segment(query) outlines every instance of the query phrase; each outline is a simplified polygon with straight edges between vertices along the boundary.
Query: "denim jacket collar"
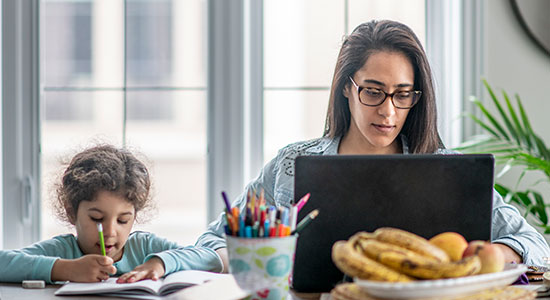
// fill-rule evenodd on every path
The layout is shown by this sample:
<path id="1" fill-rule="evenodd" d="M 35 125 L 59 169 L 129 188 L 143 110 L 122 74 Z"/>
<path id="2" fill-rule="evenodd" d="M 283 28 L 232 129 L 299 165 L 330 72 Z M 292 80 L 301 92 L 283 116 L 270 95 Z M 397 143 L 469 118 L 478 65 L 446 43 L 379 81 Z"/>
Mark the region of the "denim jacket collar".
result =
<path id="1" fill-rule="evenodd" d="M 341 139 L 341 137 L 337 137 L 330 139 L 332 138 L 322 137 L 320 143 L 315 147 L 309 148 L 307 152 L 313 154 L 334 155 L 338 155 L 338 150 Z M 410 154 L 409 151 L 408 142 L 406 136 L 402 134 L 400 134 L 402 149 L 402 154 Z"/>

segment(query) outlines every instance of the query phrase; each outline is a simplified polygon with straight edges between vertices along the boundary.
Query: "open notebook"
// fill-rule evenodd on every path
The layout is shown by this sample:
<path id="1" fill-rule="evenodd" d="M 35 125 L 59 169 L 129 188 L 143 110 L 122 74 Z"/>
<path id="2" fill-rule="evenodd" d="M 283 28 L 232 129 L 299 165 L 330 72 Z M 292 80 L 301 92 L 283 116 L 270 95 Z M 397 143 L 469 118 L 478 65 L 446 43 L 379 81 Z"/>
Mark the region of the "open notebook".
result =
<path id="1" fill-rule="evenodd" d="M 106 281 L 94 283 L 80 283 L 70 282 L 65 284 L 55 292 L 55 295 L 94 295 L 113 296 L 138 299 L 160 299 L 165 296 L 191 286 L 198 285 L 208 282 L 212 283 L 225 281 L 232 279 L 232 275 L 193 270 L 186 270 L 173 273 L 157 281 L 149 280 L 144 280 L 133 283 L 116 283 L 117 278 L 110 278 Z"/>

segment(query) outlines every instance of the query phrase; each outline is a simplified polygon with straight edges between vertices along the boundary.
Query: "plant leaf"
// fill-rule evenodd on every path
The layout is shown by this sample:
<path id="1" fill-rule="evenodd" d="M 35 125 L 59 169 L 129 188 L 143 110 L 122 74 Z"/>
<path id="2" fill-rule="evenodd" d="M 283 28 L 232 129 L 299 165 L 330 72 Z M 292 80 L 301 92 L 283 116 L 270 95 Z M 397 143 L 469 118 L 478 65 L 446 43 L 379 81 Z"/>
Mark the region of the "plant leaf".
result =
<path id="1" fill-rule="evenodd" d="M 535 198 L 536 204 L 536 209 L 539 216 L 539 220 L 544 224 L 546 225 L 548 223 L 548 219 L 546 211 L 546 206 L 541 195 L 539 193 L 532 191 L 531 192 Z"/>
<path id="2" fill-rule="evenodd" d="M 474 100 L 474 102 L 478 107 L 500 134 L 497 134 L 496 137 L 501 137 L 507 140 L 511 140 L 507 134 L 497 120 L 493 116 L 483 105 L 480 101 L 476 100 Z M 488 131 L 496 134 L 496 132 L 489 129 L 490 128 L 486 125 L 484 126 L 481 124 L 485 124 L 480 120 L 474 117 L 474 120 Z"/>
<path id="3" fill-rule="evenodd" d="M 506 92 L 502 91 L 510 116 L 513 122 L 514 126 L 515 135 L 518 146 L 522 146 L 522 141 L 526 146 L 528 138 L 524 132 L 518 118 L 514 108 L 513 107 Z"/>

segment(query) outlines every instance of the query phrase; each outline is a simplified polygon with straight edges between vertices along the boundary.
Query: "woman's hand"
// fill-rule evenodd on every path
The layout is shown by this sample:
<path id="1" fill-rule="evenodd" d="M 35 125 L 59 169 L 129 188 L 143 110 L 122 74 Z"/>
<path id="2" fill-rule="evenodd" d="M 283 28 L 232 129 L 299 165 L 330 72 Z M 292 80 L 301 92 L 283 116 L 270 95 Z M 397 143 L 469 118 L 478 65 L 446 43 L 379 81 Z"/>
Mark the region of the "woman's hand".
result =
<path id="1" fill-rule="evenodd" d="M 514 250 L 508 246 L 504 244 L 498 243 L 493 243 L 493 245 L 496 245 L 501 250 L 504 255 L 506 264 L 507 263 L 522 263 L 522 257 Z"/>
<path id="2" fill-rule="evenodd" d="M 111 257 L 93 254 L 89 255 L 85 255 L 77 259 L 68 260 L 66 259 L 57 259 L 53 266 L 51 273 L 51 281 L 93 282 L 97 282 L 108 279 L 110 274 L 116 274 L 116 267 L 113 266 L 113 260 Z"/>
<path id="3" fill-rule="evenodd" d="M 117 283 L 132 283 L 140 280 L 147 279 L 157 280 L 165 274 L 165 269 L 163 261 L 158 257 L 155 256 L 147 261 L 143 264 L 138 266 L 133 270 L 129 272 L 124 274 L 118 278 Z"/>

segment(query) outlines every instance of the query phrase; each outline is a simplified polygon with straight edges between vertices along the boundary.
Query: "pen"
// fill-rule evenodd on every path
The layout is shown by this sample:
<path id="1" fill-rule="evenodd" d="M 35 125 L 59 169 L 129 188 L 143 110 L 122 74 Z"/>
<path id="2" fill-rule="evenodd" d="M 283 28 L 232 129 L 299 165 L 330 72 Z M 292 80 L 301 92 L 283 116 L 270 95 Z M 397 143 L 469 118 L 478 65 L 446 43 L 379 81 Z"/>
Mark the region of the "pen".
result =
<path id="1" fill-rule="evenodd" d="M 310 196 L 310 193 L 308 193 L 302 197 L 296 205 L 298 211 L 300 211 L 300 210 L 307 202 Z"/>
<path id="2" fill-rule="evenodd" d="M 303 219 L 300 221 L 293 232 L 291 232 L 292 235 L 301 231 L 308 225 L 318 216 L 320 210 L 316 209 L 311 212 Z"/>
<path id="3" fill-rule="evenodd" d="M 99 235 L 101 250 L 101 252 L 103 256 L 106 256 L 105 246 L 104 239 L 102 224 L 101 223 L 97 223 L 97 227 Z"/>

